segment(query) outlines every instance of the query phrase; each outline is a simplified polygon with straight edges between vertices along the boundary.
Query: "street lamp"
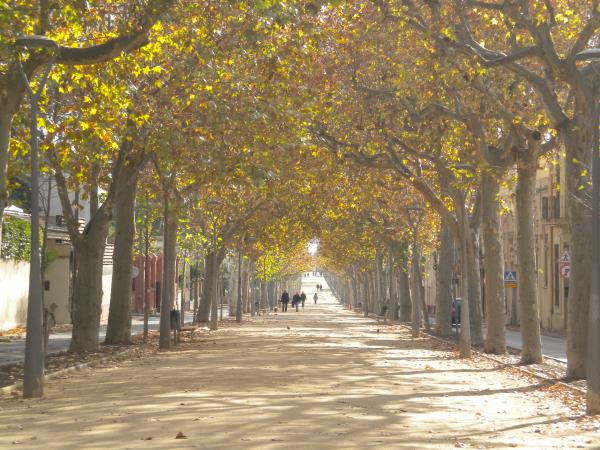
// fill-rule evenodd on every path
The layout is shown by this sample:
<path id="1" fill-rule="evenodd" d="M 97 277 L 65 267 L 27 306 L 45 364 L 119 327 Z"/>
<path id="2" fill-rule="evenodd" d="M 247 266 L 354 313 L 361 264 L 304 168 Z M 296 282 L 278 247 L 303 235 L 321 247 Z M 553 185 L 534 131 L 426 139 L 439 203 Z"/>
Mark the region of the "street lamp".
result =
<path id="1" fill-rule="evenodd" d="M 412 248 L 413 285 L 414 291 L 411 296 L 414 300 L 412 306 L 412 336 L 416 338 L 420 336 L 421 308 L 421 295 L 419 283 L 420 283 L 419 264 L 418 233 L 418 228 L 424 214 L 424 209 L 419 205 L 413 205 L 406 208 L 409 224 L 412 229 L 412 235 L 413 239 Z"/>
<path id="2" fill-rule="evenodd" d="M 58 49 L 56 42 L 46 37 L 35 35 L 17 38 L 14 45 L 16 50 L 17 64 L 26 89 L 30 97 L 31 119 L 30 127 L 31 139 L 31 231 L 30 235 L 31 239 L 30 267 L 26 341 L 24 371 L 24 380 L 23 393 L 24 397 L 39 397 L 43 396 L 44 354 L 42 282 L 39 240 L 39 175 L 37 118 L 38 114 L 38 103 L 48 78 L 51 69 L 57 57 Z M 33 92 L 22 64 L 20 53 L 21 49 L 31 52 L 35 50 L 48 50 L 52 54 L 39 84 L 37 92 Z"/>
<path id="3" fill-rule="evenodd" d="M 600 108 L 592 97 L 591 101 L 592 117 L 592 248 L 591 277 L 589 309 L 587 360 L 587 395 L 586 404 L 588 414 L 595 414 L 600 413 L 600 354 L 599 350 L 600 344 L 600 219 L 599 215 L 600 191 L 600 166 L 599 143 L 599 120 Z M 600 47 L 581 51 L 575 55 L 575 61 L 600 61 Z"/>

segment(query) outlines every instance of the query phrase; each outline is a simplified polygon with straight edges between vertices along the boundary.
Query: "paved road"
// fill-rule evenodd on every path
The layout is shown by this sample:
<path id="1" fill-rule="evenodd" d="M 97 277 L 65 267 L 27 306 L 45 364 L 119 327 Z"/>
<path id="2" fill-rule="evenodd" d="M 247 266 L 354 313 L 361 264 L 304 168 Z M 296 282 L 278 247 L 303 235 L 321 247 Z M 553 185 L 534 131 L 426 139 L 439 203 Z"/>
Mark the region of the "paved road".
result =
<path id="1" fill-rule="evenodd" d="M 566 349 L 566 339 L 563 337 L 559 337 L 542 335 L 542 350 L 544 355 L 553 358 L 560 360 L 566 363 L 567 362 Z M 510 330 L 506 329 L 506 335 L 507 345 L 514 348 L 520 349 L 522 348 L 521 339 L 520 331 Z"/>
<path id="2" fill-rule="evenodd" d="M 13 364 L 24 361 L 25 338 L 7 342 L 0 343 L 0 365 Z M 71 331 L 67 332 L 51 334 L 49 340 L 48 349 L 49 353 L 54 353 L 68 350 L 71 338 Z M 132 333 L 135 334 L 143 332 L 143 318 L 134 317 L 132 321 Z M 149 329 L 152 330 L 158 329 L 159 321 L 159 317 L 149 317 Z M 100 331 L 100 339 L 104 339 L 106 332 L 106 325 L 102 325 Z"/>
<path id="3" fill-rule="evenodd" d="M 566 338 L 546 335 L 542 335 L 542 350 L 544 355 L 567 363 L 566 348 Z M 519 330 L 506 329 L 506 341 L 508 346 L 517 349 L 522 349 L 521 335 Z M 431 317 L 431 323 L 435 324 L 435 319 Z M 455 333 L 455 328 L 452 329 Z"/>

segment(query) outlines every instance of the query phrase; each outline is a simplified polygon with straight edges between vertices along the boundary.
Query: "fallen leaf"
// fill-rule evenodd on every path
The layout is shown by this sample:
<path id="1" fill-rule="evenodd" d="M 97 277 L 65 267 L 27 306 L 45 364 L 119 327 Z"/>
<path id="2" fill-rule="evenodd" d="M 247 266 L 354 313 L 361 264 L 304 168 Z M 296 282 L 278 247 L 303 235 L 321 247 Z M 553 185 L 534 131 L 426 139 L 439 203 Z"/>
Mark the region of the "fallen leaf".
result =
<path id="1" fill-rule="evenodd" d="M 175 438 L 176 439 L 187 439 L 187 436 L 185 435 L 180 431 L 181 432 L 178 432 Z"/>
<path id="2" fill-rule="evenodd" d="M 145 437 L 141 439 L 147 441 L 149 440 L 152 440 L 153 438 L 149 436 L 150 437 Z"/>

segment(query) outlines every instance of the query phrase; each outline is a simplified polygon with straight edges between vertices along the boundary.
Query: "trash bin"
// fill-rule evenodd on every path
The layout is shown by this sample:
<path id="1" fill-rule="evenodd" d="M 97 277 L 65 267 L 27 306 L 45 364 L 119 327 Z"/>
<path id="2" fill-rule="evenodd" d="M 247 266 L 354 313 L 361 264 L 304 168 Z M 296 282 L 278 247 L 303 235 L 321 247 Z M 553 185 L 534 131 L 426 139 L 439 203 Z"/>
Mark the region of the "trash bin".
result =
<path id="1" fill-rule="evenodd" d="M 170 322 L 171 330 L 180 330 L 181 328 L 181 320 L 180 311 L 178 310 L 171 310 L 170 313 Z"/>

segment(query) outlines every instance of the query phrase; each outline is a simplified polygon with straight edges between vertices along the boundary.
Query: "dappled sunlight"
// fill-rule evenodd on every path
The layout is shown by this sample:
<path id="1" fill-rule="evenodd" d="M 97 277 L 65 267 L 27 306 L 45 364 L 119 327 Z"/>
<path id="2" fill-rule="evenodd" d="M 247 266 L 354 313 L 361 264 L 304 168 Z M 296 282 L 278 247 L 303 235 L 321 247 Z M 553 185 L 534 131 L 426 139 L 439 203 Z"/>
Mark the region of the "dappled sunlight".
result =
<path id="1" fill-rule="evenodd" d="M 270 449 L 293 448 L 448 448 L 458 441 L 480 448 L 552 448 L 575 447 L 591 436 L 575 432 L 575 419 L 561 420 L 572 415 L 560 401 L 539 391 L 544 386 L 510 374 L 497 365 L 453 360 L 451 350 L 435 347 L 429 339 L 412 340 L 403 328 L 387 327 L 336 306 L 328 295 L 331 304 L 313 305 L 298 312 L 256 317 L 244 326 L 225 328 L 198 341 L 181 345 L 174 351 L 122 363 L 117 367 L 90 370 L 50 382 L 45 401 L 4 400 L 0 447 L 9 446 L 14 439 L 21 442 L 19 448 L 90 448 L 89 443 L 98 448 L 251 448 Z M 188 439 L 174 440 L 180 430 Z"/>

